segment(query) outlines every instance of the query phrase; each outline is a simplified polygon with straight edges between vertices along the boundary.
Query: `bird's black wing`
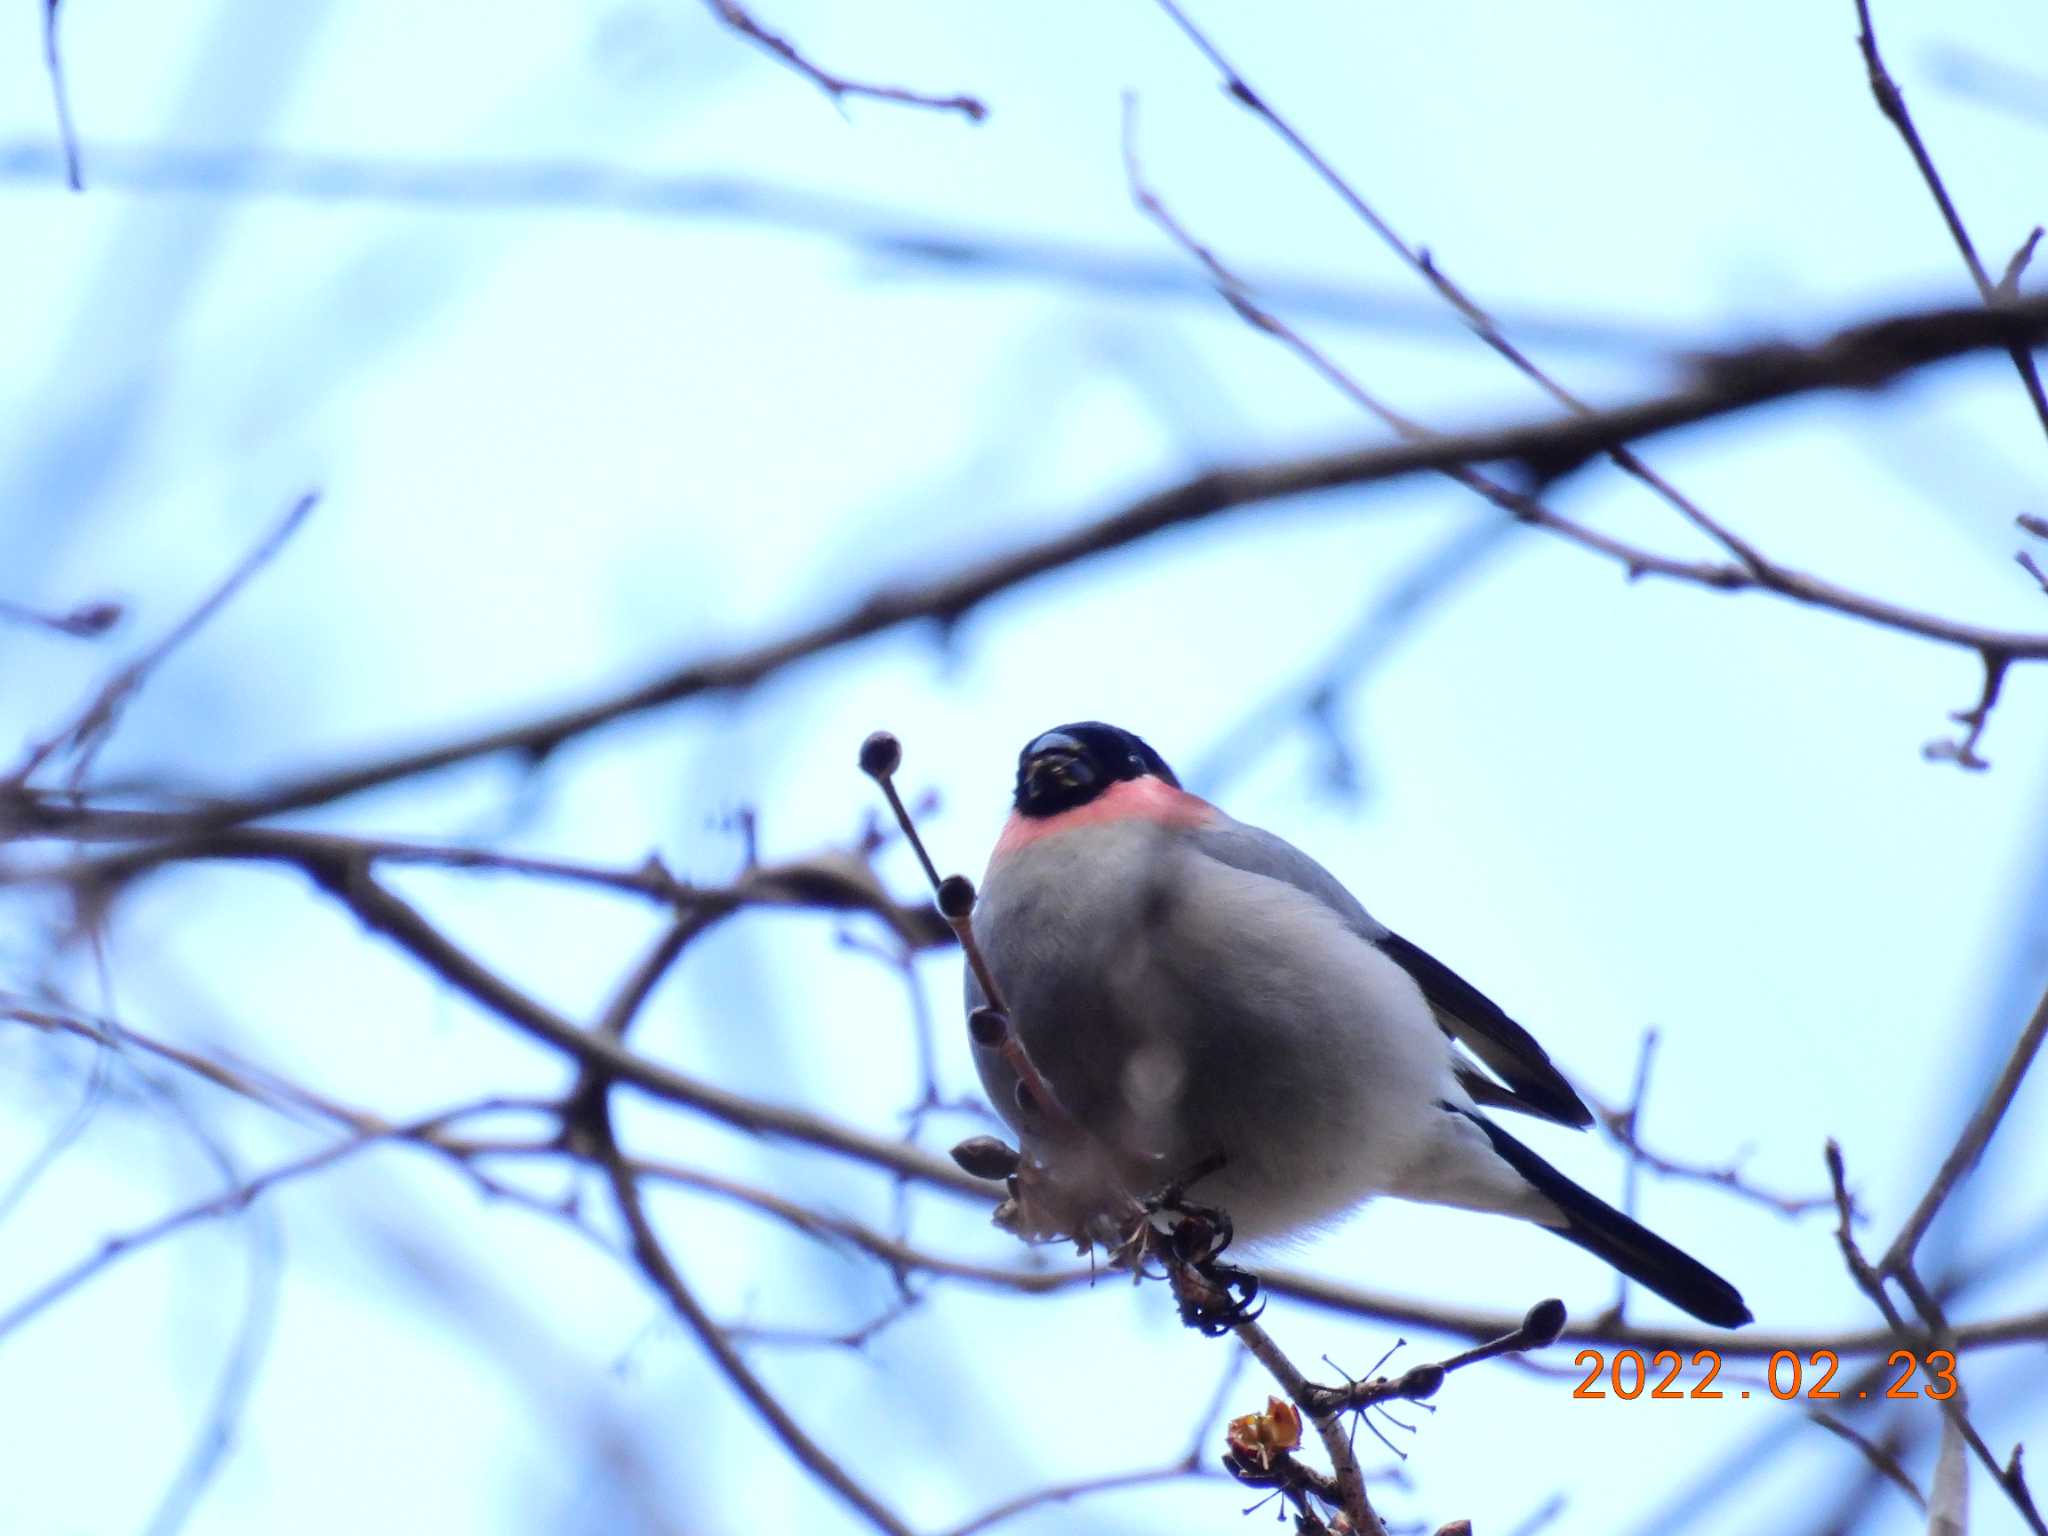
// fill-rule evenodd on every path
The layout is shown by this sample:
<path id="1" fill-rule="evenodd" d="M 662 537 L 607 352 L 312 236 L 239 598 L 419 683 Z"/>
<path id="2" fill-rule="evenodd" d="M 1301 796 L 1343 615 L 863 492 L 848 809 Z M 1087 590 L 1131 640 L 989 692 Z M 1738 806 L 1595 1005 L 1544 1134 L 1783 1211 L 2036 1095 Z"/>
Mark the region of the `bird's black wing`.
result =
<path id="1" fill-rule="evenodd" d="M 1510 1092 L 1491 1098 L 1494 1104 L 1578 1128 L 1591 1126 L 1594 1116 L 1553 1064 L 1540 1044 L 1498 1006 L 1443 963 L 1390 930 L 1377 940 L 1379 947 L 1405 969 L 1422 990 L 1441 1026 L 1498 1076 Z M 1471 1091 L 1471 1078 L 1464 1078 L 1466 1088 Z"/>

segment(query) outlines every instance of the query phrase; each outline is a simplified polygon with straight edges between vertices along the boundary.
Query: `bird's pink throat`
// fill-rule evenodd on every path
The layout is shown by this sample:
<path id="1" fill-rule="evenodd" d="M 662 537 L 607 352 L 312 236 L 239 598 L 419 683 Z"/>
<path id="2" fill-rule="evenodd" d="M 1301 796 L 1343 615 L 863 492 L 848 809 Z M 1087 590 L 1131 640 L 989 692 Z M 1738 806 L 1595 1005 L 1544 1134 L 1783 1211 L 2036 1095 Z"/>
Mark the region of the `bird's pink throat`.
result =
<path id="1" fill-rule="evenodd" d="M 1012 812 L 993 852 L 996 861 L 1044 837 L 1092 825 L 1129 820 L 1144 820 L 1175 828 L 1190 829 L 1206 824 L 1215 814 L 1214 807 L 1201 798 L 1174 787 L 1153 776 L 1118 782 L 1084 805 L 1047 817 L 1026 817 Z"/>

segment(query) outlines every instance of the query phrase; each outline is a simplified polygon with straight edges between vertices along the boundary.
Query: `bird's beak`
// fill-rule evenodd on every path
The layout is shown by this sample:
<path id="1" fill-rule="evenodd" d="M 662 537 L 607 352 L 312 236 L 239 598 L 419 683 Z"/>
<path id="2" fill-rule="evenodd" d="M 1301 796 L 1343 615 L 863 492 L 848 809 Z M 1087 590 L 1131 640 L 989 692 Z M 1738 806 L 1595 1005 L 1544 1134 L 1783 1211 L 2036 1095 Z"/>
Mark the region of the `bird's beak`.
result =
<path id="1" fill-rule="evenodd" d="M 1098 775 L 1077 744 L 1066 738 L 1042 739 L 1026 757 L 1024 771 L 1026 792 L 1035 798 L 1056 789 L 1091 789 L 1098 783 Z"/>

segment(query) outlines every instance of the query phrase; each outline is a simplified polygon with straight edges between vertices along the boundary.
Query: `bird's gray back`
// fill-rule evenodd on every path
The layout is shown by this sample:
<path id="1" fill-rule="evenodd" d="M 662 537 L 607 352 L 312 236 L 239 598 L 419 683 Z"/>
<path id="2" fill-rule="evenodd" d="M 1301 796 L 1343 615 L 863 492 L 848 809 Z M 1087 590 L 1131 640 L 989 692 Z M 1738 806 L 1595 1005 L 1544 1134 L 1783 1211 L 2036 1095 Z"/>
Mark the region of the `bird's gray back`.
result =
<path id="1" fill-rule="evenodd" d="M 1311 897 L 1338 915 L 1349 929 L 1378 948 L 1410 974 L 1425 995 L 1444 1032 L 1478 1056 L 1507 1085 L 1504 1093 L 1470 1075 L 1466 1087 L 1478 1089 L 1489 1103 L 1581 1128 L 1590 1125 L 1593 1117 L 1535 1039 L 1496 1004 L 1449 967 L 1373 918 L 1351 892 L 1316 861 L 1273 833 L 1238 822 L 1218 812 L 1215 821 L 1192 835 L 1189 843 L 1207 858 L 1287 884 Z"/>
<path id="2" fill-rule="evenodd" d="M 1190 846 L 1206 857 L 1247 872 L 1279 881 L 1307 894 L 1336 913 L 1348 928 L 1371 942 L 1378 943 L 1389 933 L 1336 877 L 1308 855 L 1273 833 L 1237 821 L 1219 812 L 1213 822 L 1190 835 Z"/>

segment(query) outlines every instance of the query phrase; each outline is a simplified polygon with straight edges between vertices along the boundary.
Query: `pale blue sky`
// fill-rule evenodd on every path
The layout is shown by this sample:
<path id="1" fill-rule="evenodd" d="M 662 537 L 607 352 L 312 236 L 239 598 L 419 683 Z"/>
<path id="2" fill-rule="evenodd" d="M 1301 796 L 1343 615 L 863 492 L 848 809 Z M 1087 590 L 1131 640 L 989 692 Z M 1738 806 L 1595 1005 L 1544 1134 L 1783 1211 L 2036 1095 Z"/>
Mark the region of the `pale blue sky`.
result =
<path id="1" fill-rule="evenodd" d="M 104 761 L 107 773 L 224 790 L 563 702 L 789 627 L 869 586 L 1026 541 L 1202 465 L 1358 439 L 1371 424 L 1215 301 L 933 266 L 765 220 L 680 207 L 675 184 L 713 177 L 861 206 L 876 226 L 1052 242 L 1174 270 L 1178 257 L 1128 204 L 1117 136 L 1128 89 L 1152 185 L 1237 271 L 1386 295 L 1389 325 L 1293 316 L 1392 403 L 1443 427 L 1540 409 L 1534 393 L 1449 322 L 1417 328 L 1418 284 L 1252 119 L 1151 5 L 762 4 L 760 14 L 845 73 L 984 98 L 987 123 L 821 96 L 685 4 L 69 3 L 63 37 L 89 190 L 60 190 L 34 5 L 0 34 L 0 596 L 57 607 L 103 593 L 133 600 L 129 627 L 99 648 L 5 627 L 0 723 L 18 741 L 45 730 L 124 649 L 160 632 L 305 488 L 326 498 L 297 542 L 149 686 Z M 1980 680 L 1974 658 L 1773 602 L 1640 582 L 1559 544 L 1518 536 L 1425 616 L 1342 707 L 1368 792 L 1330 794 L 1312 734 L 1287 730 L 1217 796 L 1311 851 L 1381 915 L 1500 999 L 1596 1094 L 1624 1097 L 1644 1026 L 1663 1031 L 1645 1133 L 1671 1155 L 1712 1162 L 1747 1147 L 1759 1183 L 1817 1190 L 1823 1138 L 1842 1139 L 1880 1241 L 1899 1221 L 2048 972 L 2048 673 L 2014 673 L 1973 776 L 1920 759 Z M 1598 399 L 1670 378 L 1661 346 L 1817 331 L 1894 304 L 1965 298 L 1968 283 L 1909 161 L 1867 97 L 1851 5 L 1203 6 L 1244 72 L 1483 303 L 1589 332 L 1542 355 Z M 1262 509 L 1112 556 L 999 599 L 943 639 L 903 632 L 575 746 L 532 786 L 498 763 L 356 801 L 314 819 L 366 832 L 471 838 L 718 879 L 739 856 L 724 817 L 752 805 L 771 855 L 845 840 L 874 805 L 852 753 L 877 725 L 900 732 L 941 862 L 979 873 L 1021 741 L 1063 719 L 1112 718 L 1193 765 L 1446 539 L 1495 515 L 1451 486 L 1422 482 Z M 285 1254 L 271 1341 L 234 1446 L 189 1531 L 852 1530 L 844 1511 L 793 1471 L 631 1274 L 567 1234 L 396 1151 L 282 1195 L 261 1220 Z M 922 1527 L 941 1527 L 1011 1490 L 1178 1455 L 1228 1350 L 1181 1331 L 1159 1289 L 1110 1286 L 1050 1303 L 945 1291 L 858 1356 L 762 1350 L 758 1362 L 826 1440 Z M 1946 614 L 2040 629 L 2048 604 L 2012 562 L 2014 513 L 2042 507 L 2043 435 L 2004 360 L 1987 357 L 1870 400 L 1816 400 L 1658 444 L 1655 463 L 1780 560 Z M 223 866 L 149 884 L 115 925 L 112 1005 L 132 1026 L 237 1052 L 395 1117 L 489 1090 L 555 1087 L 556 1064 L 425 980 L 292 876 Z M 251 1224 L 199 1231 L 131 1260 L 0 1346 L 0 1468 L 11 1532 L 142 1530 L 196 1430 L 243 1311 Z M 1568 1382 L 1499 1366 L 1456 1379 L 1422 1423 L 1390 1515 L 1505 1532 L 1562 1489 L 1573 1531 L 1683 1530 L 1691 1468 L 1783 1443 L 1747 1500 L 1714 1506 L 1706 1531 L 1830 1506 L 1861 1463 L 1785 1405 L 1571 1402 Z M 639 1044 L 721 1081 L 888 1130 L 915 1087 L 902 987 L 817 919 L 755 916 L 707 939 L 654 1004 Z M 1937 84 L 1943 48 L 2048 73 L 2048 17 L 2012 2 L 1879 4 L 1885 48 L 1989 262 L 2040 219 L 2048 129 Z M 1541 1232 L 1383 1203 L 1295 1259 L 1359 1283 L 1467 1304 L 1605 1306 L 1606 1272 Z M 1 1303 L 123 1228 L 212 1187 L 187 1140 L 117 1103 L 0 1230 Z M 587 1017 L 655 926 L 637 907 L 507 880 L 413 874 L 402 888 L 540 997 Z M 1647 1180 L 1645 1219 L 1735 1278 L 1768 1327 L 1866 1327 L 1824 1220 L 1786 1223 L 1708 1190 Z M 658 1202 L 691 1277 L 723 1317 L 847 1326 L 887 1301 L 887 1281 L 713 1204 Z M 607 167 L 601 188 L 482 201 L 191 190 L 168 149 L 288 183 L 328 156 L 374 173 L 507 165 Z M 1939 1241 L 1968 1259 L 2048 1220 L 2038 1078 Z M 887 1186 L 666 1115 L 635 1115 L 635 1138 L 886 1222 Z M 76 1099 L 83 1057 L 0 1034 L 0 1170 L 20 1167 Z M 1044 1512 L 1020 1532 L 1228 1525 L 1244 1498 L 1216 1483 Z M 2036 1348 L 1963 1362 L 1993 1444 L 2048 1439 Z M 1612 475 L 1583 475 L 1562 508 L 1676 552 L 1701 550 L 1668 510 Z M 1276 1303 L 1267 1320 L 1296 1357 L 1364 1370 L 1394 1335 Z M 313 1143 L 249 1110 L 195 1097 L 253 1168 Z M 949 1087 L 970 1087 L 951 956 L 924 963 Z M 667 1524 L 619 1503 L 593 1424 L 652 1467 Z M 931 1245 L 1010 1259 L 977 1216 L 928 1200 L 917 1219 Z M 1620 1154 L 1560 1132 L 1541 1150 L 1611 1197 Z M 2039 1257 L 1957 1307 L 1972 1319 L 2039 1303 Z M 48 913 L 10 897 L 0 947 L 14 985 Z M 1913 1527 L 1905 1501 L 1880 1494 L 1876 1532 Z M 1979 1481 L 1980 1531 L 2019 1528 Z"/>

